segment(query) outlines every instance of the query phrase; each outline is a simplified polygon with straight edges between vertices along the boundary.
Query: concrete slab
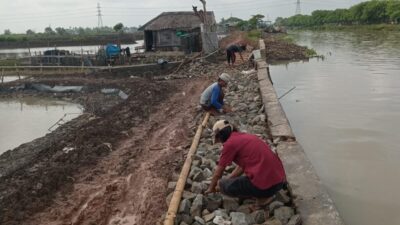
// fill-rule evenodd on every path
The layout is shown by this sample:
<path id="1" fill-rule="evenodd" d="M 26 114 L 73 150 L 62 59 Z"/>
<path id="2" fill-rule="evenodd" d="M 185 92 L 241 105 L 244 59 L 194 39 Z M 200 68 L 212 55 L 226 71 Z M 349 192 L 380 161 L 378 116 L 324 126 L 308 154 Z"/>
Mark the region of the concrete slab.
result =
<path id="1" fill-rule="evenodd" d="M 344 225 L 344 224 L 332 200 L 327 192 L 324 188 L 311 163 L 299 143 L 295 142 L 280 142 L 278 145 L 277 151 L 284 165 L 287 175 L 287 179 L 292 189 L 292 192 L 296 197 L 294 201 L 301 216 L 304 225 Z"/>

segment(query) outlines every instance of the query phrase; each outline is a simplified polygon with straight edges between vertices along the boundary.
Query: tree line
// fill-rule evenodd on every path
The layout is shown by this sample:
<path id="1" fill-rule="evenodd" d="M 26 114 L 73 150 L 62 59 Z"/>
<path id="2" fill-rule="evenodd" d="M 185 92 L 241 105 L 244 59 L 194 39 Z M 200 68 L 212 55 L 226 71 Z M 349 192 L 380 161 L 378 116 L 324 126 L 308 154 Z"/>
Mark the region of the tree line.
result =
<path id="1" fill-rule="evenodd" d="M 6 29 L 2 35 L 0 35 L 0 42 L 14 42 L 35 40 L 42 39 L 64 39 L 66 38 L 80 40 L 87 38 L 85 37 L 100 35 L 109 35 L 121 33 L 133 33 L 137 31 L 137 27 L 125 27 L 122 23 L 118 23 L 113 27 L 108 27 L 94 28 L 72 27 L 68 28 L 58 27 L 54 29 L 50 27 L 46 27 L 43 32 L 36 32 L 29 28 L 25 33 L 20 34 L 12 33 L 10 29 Z"/>
<path id="2" fill-rule="evenodd" d="M 387 23 L 398 24 L 400 21 L 400 0 L 373 0 L 371 1 L 363 2 L 353 6 L 348 9 L 324 10 L 319 10 L 313 11 L 311 15 L 297 15 L 287 18 L 278 17 L 276 20 L 276 25 L 280 25 L 292 27 L 307 27 L 324 25 L 329 24 L 354 25 L 363 24 L 378 24 Z"/>

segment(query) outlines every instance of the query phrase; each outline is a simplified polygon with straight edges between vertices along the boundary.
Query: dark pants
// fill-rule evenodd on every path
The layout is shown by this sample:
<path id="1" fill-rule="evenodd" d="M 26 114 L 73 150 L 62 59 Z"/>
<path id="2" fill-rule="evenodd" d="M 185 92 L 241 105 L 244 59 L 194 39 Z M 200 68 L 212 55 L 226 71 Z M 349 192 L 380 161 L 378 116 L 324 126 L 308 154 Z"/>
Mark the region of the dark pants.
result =
<path id="1" fill-rule="evenodd" d="M 234 62 L 235 64 L 236 58 L 235 52 L 228 50 L 226 50 L 227 58 L 227 60 L 228 64 L 232 64 L 233 66 Z"/>
<path id="2" fill-rule="evenodd" d="M 233 197 L 242 197 L 247 198 L 251 197 L 260 198 L 268 198 L 273 196 L 277 192 L 286 186 L 286 182 L 279 183 L 267 189 L 263 190 L 258 188 L 253 185 L 247 176 L 241 176 L 236 178 L 226 179 L 221 179 L 219 183 L 220 189 L 223 194 Z"/>

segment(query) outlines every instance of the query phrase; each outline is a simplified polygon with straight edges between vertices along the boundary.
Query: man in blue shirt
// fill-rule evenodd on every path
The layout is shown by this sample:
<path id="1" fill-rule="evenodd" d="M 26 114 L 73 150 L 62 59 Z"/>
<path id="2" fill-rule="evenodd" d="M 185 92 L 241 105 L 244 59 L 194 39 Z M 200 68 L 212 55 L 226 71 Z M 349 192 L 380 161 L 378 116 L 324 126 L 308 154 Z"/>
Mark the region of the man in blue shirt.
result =
<path id="1" fill-rule="evenodd" d="M 224 93 L 222 88 L 227 86 L 231 78 L 229 74 L 225 73 L 222 73 L 219 77 L 217 82 L 214 83 L 205 89 L 201 95 L 200 102 L 200 104 L 204 110 L 209 111 L 214 114 L 217 113 L 225 113 L 229 111 L 228 109 L 224 108 L 224 103 L 223 99 L 224 97 Z"/>

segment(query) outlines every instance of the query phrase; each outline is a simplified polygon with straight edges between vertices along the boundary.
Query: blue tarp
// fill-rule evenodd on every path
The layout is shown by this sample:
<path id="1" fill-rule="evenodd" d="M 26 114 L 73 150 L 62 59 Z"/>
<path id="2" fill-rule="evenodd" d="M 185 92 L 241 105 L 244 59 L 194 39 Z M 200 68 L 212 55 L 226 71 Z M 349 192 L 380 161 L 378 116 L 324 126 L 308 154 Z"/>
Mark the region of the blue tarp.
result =
<path id="1" fill-rule="evenodd" d="M 120 54 L 121 50 L 118 46 L 111 44 L 107 44 L 106 48 L 105 51 L 106 49 L 106 54 L 107 58 L 111 58 L 116 56 Z"/>

